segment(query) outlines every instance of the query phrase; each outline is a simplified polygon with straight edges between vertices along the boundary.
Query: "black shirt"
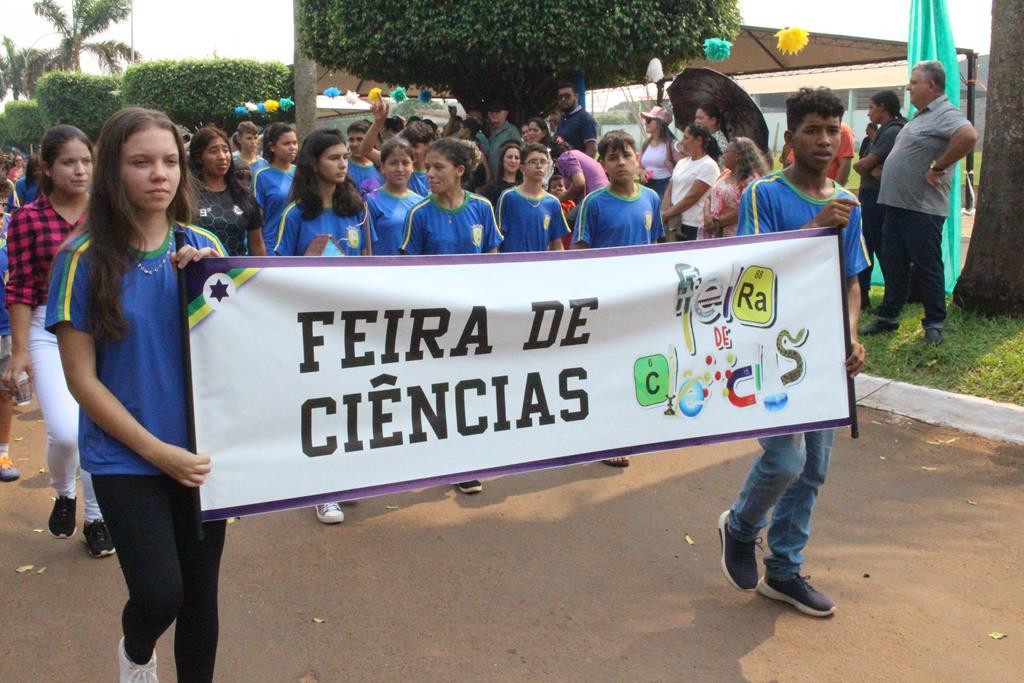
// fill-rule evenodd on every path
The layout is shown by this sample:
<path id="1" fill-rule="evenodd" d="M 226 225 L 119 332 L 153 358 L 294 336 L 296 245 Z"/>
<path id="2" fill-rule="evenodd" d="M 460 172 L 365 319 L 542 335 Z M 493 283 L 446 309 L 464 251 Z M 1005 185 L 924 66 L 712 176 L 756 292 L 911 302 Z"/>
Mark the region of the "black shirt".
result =
<path id="1" fill-rule="evenodd" d="M 258 209 L 250 201 L 248 207 L 237 204 L 228 190 L 216 192 L 200 187 L 197 196 L 197 210 L 196 225 L 214 233 L 221 242 L 230 256 L 244 256 L 249 254 L 248 241 L 248 232 L 261 229 L 262 223 Z"/>

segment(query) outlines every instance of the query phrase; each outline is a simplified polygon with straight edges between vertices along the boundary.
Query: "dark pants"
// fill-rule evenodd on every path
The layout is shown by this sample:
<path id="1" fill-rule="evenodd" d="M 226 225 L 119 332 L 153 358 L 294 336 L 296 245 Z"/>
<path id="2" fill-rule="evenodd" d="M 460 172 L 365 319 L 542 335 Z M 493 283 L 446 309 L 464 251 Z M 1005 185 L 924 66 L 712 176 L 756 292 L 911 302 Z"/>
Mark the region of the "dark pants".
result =
<path id="1" fill-rule="evenodd" d="M 886 285 L 883 301 L 876 311 L 878 321 L 898 325 L 900 311 L 907 300 L 910 283 L 910 268 L 912 264 L 919 283 L 925 314 L 922 323 L 925 328 L 943 328 L 946 312 L 944 280 L 944 269 L 941 250 L 942 233 L 945 217 L 894 207 L 886 206 L 883 228 L 883 243 L 880 261 Z"/>
<path id="2" fill-rule="evenodd" d="M 655 179 L 653 178 L 647 181 L 646 186 L 658 194 L 659 198 L 663 196 L 666 189 L 671 178 Z"/>
<path id="3" fill-rule="evenodd" d="M 690 226 L 684 224 L 680 226 L 679 232 L 680 236 L 680 241 L 694 241 L 697 239 L 698 231 L 698 226 Z"/>
<path id="4" fill-rule="evenodd" d="M 192 491 L 166 476 L 93 475 L 94 486 L 114 543 L 129 593 L 122 615 L 126 654 L 136 663 L 150 661 L 157 639 L 177 620 L 174 648 L 178 680 L 183 683 L 212 681 L 218 637 L 218 614 L 217 601 L 219 568 L 225 533 L 225 521 L 203 524 L 205 539 L 201 542 L 196 539 Z"/>
<path id="5" fill-rule="evenodd" d="M 862 227 L 862 233 L 870 263 L 873 264 L 879 261 L 883 243 L 882 234 L 885 211 L 885 207 L 877 203 L 879 190 L 861 188 L 859 192 L 859 200 L 861 205 Z M 862 309 L 870 308 L 870 293 L 872 268 L 870 267 L 859 273 Z"/>

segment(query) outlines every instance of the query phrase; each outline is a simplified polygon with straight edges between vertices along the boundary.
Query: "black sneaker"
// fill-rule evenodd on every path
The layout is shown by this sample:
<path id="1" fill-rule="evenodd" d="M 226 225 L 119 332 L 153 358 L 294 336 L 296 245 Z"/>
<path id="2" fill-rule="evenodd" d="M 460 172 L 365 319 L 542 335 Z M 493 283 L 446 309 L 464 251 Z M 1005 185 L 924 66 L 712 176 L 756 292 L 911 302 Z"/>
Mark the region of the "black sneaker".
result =
<path id="1" fill-rule="evenodd" d="M 470 480 L 472 481 L 463 482 L 456 484 L 457 488 L 461 493 L 468 494 L 475 494 L 482 491 L 482 483 L 478 480 Z"/>
<path id="2" fill-rule="evenodd" d="M 898 324 L 876 319 L 873 322 L 860 330 L 860 334 L 867 336 L 882 334 L 894 331 L 900 328 Z"/>
<path id="3" fill-rule="evenodd" d="M 50 534 L 57 538 L 69 538 L 76 532 L 76 499 L 64 496 L 58 496 L 56 499 L 48 521 L 48 527 Z"/>
<path id="4" fill-rule="evenodd" d="M 943 330 L 939 328 L 926 328 L 924 332 L 924 342 L 927 344 L 937 346 L 942 344 L 944 340 Z"/>
<path id="5" fill-rule="evenodd" d="M 116 551 L 107 526 L 102 519 L 93 522 L 85 522 L 83 526 L 83 540 L 86 544 L 90 555 L 95 558 L 113 555 Z"/>
<path id="6" fill-rule="evenodd" d="M 766 576 L 759 581 L 756 589 L 758 593 L 766 597 L 788 603 L 804 614 L 817 617 L 826 617 L 832 615 L 835 611 L 836 607 L 833 601 L 822 593 L 814 589 L 807 581 L 807 577 L 796 576 L 792 579 L 784 580 L 773 579 Z"/>
<path id="7" fill-rule="evenodd" d="M 731 535 L 728 529 L 729 509 L 720 515 L 718 526 L 721 545 L 721 564 L 723 572 L 728 580 L 735 588 L 746 591 L 753 590 L 758 586 L 758 567 L 755 554 L 756 541 L 745 542 L 738 540 Z"/>

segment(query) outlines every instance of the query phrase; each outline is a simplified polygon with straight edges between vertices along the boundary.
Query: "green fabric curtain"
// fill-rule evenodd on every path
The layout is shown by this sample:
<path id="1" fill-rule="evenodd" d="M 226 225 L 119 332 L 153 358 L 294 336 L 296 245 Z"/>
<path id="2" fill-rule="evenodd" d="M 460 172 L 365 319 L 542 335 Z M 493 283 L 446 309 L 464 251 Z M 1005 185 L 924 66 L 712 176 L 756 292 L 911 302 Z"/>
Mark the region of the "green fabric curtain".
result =
<path id="1" fill-rule="evenodd" d="M 960 72 L 953 35 L 945 0 L 912 0 L 908 41 L 908 74 L 913 65 L 924 60 L 939 60 L 946 70 L 946 94 L 953 105 L 960 107 Z M 953 170 L 953 189 L 950 200 L 950 212 L 944 226 L 942 250 L 945 269 L 945 282 L 947 294 L 952 292 L 961 269 L 961 203 L 963 194 L 961 164 L 957 163 Z M 910 114 L 915 111 L 911 105 Z"/>

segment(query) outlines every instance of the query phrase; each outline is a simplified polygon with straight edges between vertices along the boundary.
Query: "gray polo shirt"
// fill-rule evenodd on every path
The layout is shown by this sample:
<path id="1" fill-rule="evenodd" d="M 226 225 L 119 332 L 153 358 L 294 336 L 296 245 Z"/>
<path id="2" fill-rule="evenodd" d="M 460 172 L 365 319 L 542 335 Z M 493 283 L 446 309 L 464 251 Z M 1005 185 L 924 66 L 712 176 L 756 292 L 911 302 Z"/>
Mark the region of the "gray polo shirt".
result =
<path id="1" fill-rule="evenodd" d="M 944 93 L 920 111 L 902 129 L 896 138 L 895 144 L 884 165 L 878 202 L 882 204 L 943 217 L 948 215 L 952 177 L 952 172 L 947 173 L 945 181 L 936 186 L 929 185 L 923 177 L 933 161 L 941 155 L 955 131 L 969 122 L 962 112 L 951 104 Z"/>
<path id="2" fill-rule="evenodd" d="M 902 127 L 906 124 L 906 120 L 901 117 L 892 119 L 881 126 L 864 156 L 875 154 L 879 159 L 878 165 L 884 170 L 884 164 L 892 151 L 897 137 Z M 861 176 L 861 189 L 869 189 L 880 190 L 881 180 L 870 174 Z"/>

